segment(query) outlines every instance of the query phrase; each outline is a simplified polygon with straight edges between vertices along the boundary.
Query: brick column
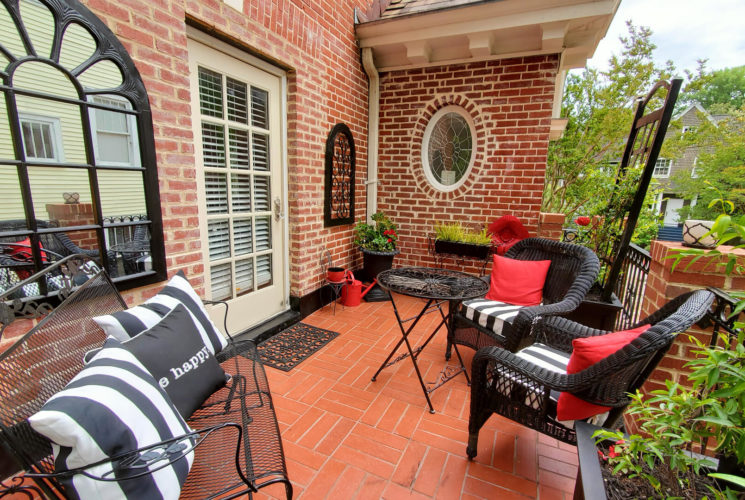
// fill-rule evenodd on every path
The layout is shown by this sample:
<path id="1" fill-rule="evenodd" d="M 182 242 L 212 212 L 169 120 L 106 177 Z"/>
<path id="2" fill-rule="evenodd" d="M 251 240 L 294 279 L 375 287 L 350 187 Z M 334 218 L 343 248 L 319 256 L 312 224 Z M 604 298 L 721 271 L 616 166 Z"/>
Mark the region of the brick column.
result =
<path id="1" fill-rule="evenodd" d="M 60 203 L 58 204 L 46 204 L 46 209 L 49 215 L 49 219 L 57 223 L 60 227 L 94 224 L 93 208 L 91 203 L 80 203 L 70 204 Z M 94 231 L 78 231 L 67 233 L 73 242 L 81 248 L 97 248 L 97 239 Z"/>
<path id="2" fill-rule="evenodd" d="M 650 250 L 652 259 L 642 309 L 642 317 L 647 316 L 673 298 L 683 293 L 708 287 L 716 287 L 728 292 L 745 289 L 745 277 L 741 275 L 727 276 L 724 272 L 724 267 L 716 264 L 726 262 L 726 258 L 722 257 L 718 261 L 702 259 L 687 267 L 691 259 L 687 258 L 679 263 L 673 272 L 674 259 L 668 257 L 675 255 L 675 250 L 686 249 L 681 244 L 667 241 L 653 241 Z M 711 329 L 701 329 L 695 325 L 686 332 L 679 334 L 668 352 L 647 380 L 643 387 L 644 393 L 665 388 L 665 380 L 671 380 L 685 384 L 687 371 L 683 365 L 692 358 L 695 345 L 688 337 L 694 336 L 707 345 L 711 337 Z M 725 255 L 733 253 L 745 258 L 745 251 L 727 246 L 721 246 L 716 249 Z M 627 429 L 636 429 L 628 414 L 625 418 Z"/>
<path id="3" fill-rule="evenodd" d="M 539 237 L 561 241 L 562 235 L 562 231 L 566 216 L 560 213 L 540 213 L 537 231 L 537 236 Z"/>

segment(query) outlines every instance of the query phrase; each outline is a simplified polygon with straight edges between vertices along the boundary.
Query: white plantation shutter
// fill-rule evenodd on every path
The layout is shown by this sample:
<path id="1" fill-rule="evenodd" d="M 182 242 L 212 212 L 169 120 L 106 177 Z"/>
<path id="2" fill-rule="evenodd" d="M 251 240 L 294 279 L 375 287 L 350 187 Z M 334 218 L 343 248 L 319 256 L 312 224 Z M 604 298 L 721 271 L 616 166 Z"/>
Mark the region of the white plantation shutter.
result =
<path id="1" fill-rule="evenodd" d="M 273 283 L 273 265 L 270 163 L 269 152 L 270 137 L 269 133 L 268 92 L 247 83 L 215 71 L 200 67 L 198 73 L 201 120 L 201 137 L 208 229 L 208 250 L 212 299 L 230 299 L 256 291 Z"/>

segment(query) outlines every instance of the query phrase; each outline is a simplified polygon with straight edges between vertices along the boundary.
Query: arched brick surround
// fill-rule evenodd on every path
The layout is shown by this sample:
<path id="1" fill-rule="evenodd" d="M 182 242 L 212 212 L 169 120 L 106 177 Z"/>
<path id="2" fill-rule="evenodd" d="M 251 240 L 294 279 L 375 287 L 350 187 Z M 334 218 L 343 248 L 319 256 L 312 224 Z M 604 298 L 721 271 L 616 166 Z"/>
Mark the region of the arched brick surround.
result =
<path id="1" fill-rule="evenodd" d="M 532 233 L 536 233 L 543 189 L 558 56 L 546 55 L 485 62 L 423 68 L 381 74 L 381 94 L 378 207 L 391 215 L 399 226 L 401 255 L 397 258 L 397 265 L 433 265 L 433 260 L 427 253 L 427 238 L 437 222 L 459 221 L 480 226 L 506 214 L 518 216 Z M 450 192 L 439 191 L 429 184 L 422 169 L 422 141 L 428 121 L 436 111 L 450 104 L 462 106 L 474 120 L 476 142 L 474 166 L 464 184 Z"/>

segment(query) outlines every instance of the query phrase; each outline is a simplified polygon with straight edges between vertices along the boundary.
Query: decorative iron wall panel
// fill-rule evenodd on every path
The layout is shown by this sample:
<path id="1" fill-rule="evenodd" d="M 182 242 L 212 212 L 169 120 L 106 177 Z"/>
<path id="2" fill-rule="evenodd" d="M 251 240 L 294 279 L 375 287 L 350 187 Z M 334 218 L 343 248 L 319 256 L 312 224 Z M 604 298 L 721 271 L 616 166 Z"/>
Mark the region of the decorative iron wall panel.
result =
<path id="1" fill-rule="evenodd" d="M 352 133 L 346 124 L 337 124 L 332 129 L 327 139 L 325 157 L 325 186 L 324 209 L 324 223 L 326 227 L 354 223 L 355 149 Z"/>

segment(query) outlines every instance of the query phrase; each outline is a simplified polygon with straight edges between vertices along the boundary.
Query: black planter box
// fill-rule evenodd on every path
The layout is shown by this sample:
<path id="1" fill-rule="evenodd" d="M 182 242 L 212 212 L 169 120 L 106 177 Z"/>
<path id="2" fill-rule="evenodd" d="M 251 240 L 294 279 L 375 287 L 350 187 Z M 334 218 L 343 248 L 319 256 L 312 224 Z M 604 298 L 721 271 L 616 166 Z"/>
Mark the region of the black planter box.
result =
<path id="1" fill-rule="evenodd" d="M 618 314 L 624 306 L 614 293 L 610 302 L 603 301 L 599 296 L 597 298 L 589 294 L 574 311 L 561 316 L 586 326 L 593 328 L 610 331 L 615 330 L 615 325 Z"/>
<path id="2" fill-rule="evenodd" d="M 491 247 L 490 245 L 483 245 L 470 243 L 458 242 L 439 240 L 435 240 L 435 252 L 442 254 L 449 254 L 480 259 L 486 259 L 490 253 Z"/>
<path id="3" fill-rule="evenodd" d="M 606 489 L 601 470 L 600 460 L 598 454 L 598 449 L 592 436 L 600 427 L 578 420 L 575 425 L 578 459 L 578 468 L 573 500 L 607 500 Z M 711 457 L 705 457 L 718 465 L 718 460 Z M 708 469 L 712 471 L 717 469 Z"/>

